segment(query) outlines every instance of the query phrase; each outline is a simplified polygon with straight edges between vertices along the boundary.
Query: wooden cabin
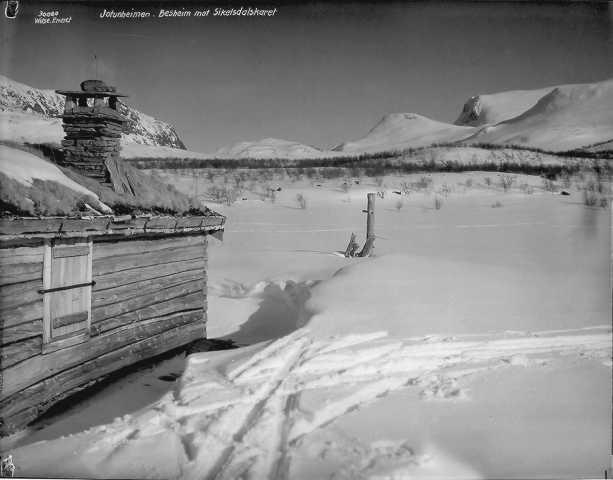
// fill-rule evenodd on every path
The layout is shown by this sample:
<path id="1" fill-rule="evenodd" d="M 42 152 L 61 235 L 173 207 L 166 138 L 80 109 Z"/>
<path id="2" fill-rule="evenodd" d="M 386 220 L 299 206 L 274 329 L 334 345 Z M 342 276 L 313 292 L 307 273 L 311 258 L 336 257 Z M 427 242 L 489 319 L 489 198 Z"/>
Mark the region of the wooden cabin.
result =
<path id="1" fill-rule="evenodd" d="M 0 188 L 7 185 L 29 201 L 14 200 L 15 208 L 3 197 L 0 227 L 0 435 L 5 435 L 24 427 L 54 404 L 119 369 L 206 337 L 207 303 L 207 245 L 209 235 L 222 235 L 225 218 L 206 208 L 195 210 L 193 206 L 171 214 L 159 214 L 155 206 L 140 200 L 138 191 L 133 195 L 112 191 L 105 183 L 126 185 L 132 177 L 140 175 L 141 183 L 146 173 L 128 171 L 121 182 L 114 181 L 112 172 L 105 171 L 96 190 L 97 197 L 79 204 L 88 211 L 52 216 L 41 215 L 49 196 L 34 195 L 32 190 L 45 183 L 17 185 L 0 170 Z M 96 205 L 118 199 L 131 205 L 133 212 L 120 214 L 96 212 Z M 68 168 L 48 164 L 43 166 L 56 169 L 89 187 L 98 183 Z M 24 215 L 24 205 L 36 204 L 30 215 Z M 100 177 L 101 169 L 93 169 L 94 177 Z M 115 165 L 122 165 L 118 158 L 114 158 Z M 185 200 L 177 191 L 177 199 Z M 161 192 L 163 187 L 152 185 Z"/>

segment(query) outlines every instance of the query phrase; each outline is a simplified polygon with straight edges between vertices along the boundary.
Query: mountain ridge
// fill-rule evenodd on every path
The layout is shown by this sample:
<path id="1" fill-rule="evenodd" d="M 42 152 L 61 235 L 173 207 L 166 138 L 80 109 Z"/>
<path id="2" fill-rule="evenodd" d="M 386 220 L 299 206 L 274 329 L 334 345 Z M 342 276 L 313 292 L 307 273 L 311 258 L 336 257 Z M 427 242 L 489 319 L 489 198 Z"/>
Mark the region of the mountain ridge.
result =
<path id="1" fill-rule="evenodd" d="M 60 136 L 55 143 L 59 143 L 64 134 L 56 127 L 61 123 L 58 118 L 63 113 L 65 97 L 50 89 L 39 89 L 11 79 L 0 73 L 0 110 L 10 124 L 10 113 L 21 113 L 31 115 L 47 121 L 49 128 Z M 173 126 L 144 113 L 123 103 L 123 112 L 128 119 L 127 129 L 122 139 L 125 142 L 146 145 L 171 147 L 184 150 L 186 148 Z"/>

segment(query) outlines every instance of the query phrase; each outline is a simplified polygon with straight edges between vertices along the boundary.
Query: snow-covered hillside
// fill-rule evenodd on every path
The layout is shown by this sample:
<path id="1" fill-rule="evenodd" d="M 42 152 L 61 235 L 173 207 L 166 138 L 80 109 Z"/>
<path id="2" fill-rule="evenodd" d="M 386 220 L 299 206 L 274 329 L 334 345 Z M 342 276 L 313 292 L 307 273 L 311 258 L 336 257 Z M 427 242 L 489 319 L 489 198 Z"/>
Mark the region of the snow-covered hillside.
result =
<path id="1" fill-rule="evenodd" d="M 534 106 L 520 115 L 492 126 L 486 126 L 473 137 L 471 141 L 488 143 L 521 145 L 556 151 L 562 151 L 580 148 L 613 140 L 613 79 L 600 83 L 560 86 L 540 98 Z"/>
<path id="2" fill-rule="evenodd" d="M 315 158 L 334 155 L 334 152 L 326 152 L 314 147 L 291 141 L 273 138 L 266 138 L 258 141 L 251 141 L 240 142 L 228 147 L 223 147 L 218 150 L 214 156 L 232 158 Z"/>
<path id="3" fill-rule="evenodd" d="M 520 90 L 473 96 L 464 104 L 462 111 L 455 123 L 456 125 L 471 126 L 480 126 L 488 124 L 493 124 L 516 117 L 536 104 L 539 99 L 555 88 L 554 87 L 532 90 Z"/>
<path id="4" fill-rule="evenodd" d="M 44 143 L 50 143 L 59 144 L 63 136 L 61 121 L 57 117 L 63 113 L 64 103 L 64 97 L 49 89 L 38 89 L 13 80 L 5 76 L 0 75 L 0 139 L 31 143 L 41 143 L 40 138 L 44 139 Z M 162 146 L 185 149 L 185 146 L 172 126 L 143 113 L 127 105 L 123 112 L 129 119 L 127 131 L 123 138 L 124 142 L 156 146 Z M 6 124 L 13 125 L 5 129 Z"/>
<path id="5" fill-rule="evenodd" d="M 193 158 L 272 158 L 287 159 L 316 158 L 384 152 L 460 142 L 514 145 L 560 151 L 591 147 L 598 150 L 606 149 L 613 139 L 613 79 L 597 83 L 512 91 L 475 96 L 468 100 L 455 124 L 440 122 L 415 113 L 397 113 L 386 115 L 363 137 L 356 140 L 342 143 L 330 151 L 294 141 L 271 138 L 254 141 L 246 141 L 218 149 L 215 153 L 207 154 L 188 152 L 172 126 L 127 106 L 125 112 L 130 120 L 127 133 L 122 138 L 122 156 L 127 158 L 144 157 Z M 59 144 L 63 135 L 59 116 L 63 108 L 63 97 L 50 90 L 36 89 L 0 76 L 0 139 L 22 143 L 48 143 Z"/>
<path id="6" fill-rule="evenodd" d="M 437 143 L 446 143 L 460 141 L 476 132 L 474 127 L 459 126 L 436 121 L 414 113 L 397 113 L 387 115 L 361 139 L 344 143 L 334 149 L 348 153 L 372 153 L 380 151 L 399 150 L 407 148 L 425 147 Z"/>

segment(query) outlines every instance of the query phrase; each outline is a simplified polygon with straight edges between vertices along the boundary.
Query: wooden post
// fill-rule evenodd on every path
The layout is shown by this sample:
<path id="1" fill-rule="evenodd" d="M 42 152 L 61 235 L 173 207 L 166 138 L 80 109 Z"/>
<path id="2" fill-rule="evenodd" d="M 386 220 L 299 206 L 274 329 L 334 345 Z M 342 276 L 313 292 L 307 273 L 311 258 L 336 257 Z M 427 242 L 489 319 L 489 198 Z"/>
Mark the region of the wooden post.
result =
<path id="1" fill-rule="evenodd" d="M 374 248 L 375 232 L 375 193 L 367 193 L 367 210 L 363 211 L 367 214 L 367 222 L 366 241 L 362 250 L 358 255 L 360 257 L 365 257 L 370 256 Z"/>
<path id="2" fill-rule="evenodd" d="M 374 231 L 375 226 L 375 193 L 367 193 L 367 228 L 366 237 L 367 239 L 376 237 Z"/>

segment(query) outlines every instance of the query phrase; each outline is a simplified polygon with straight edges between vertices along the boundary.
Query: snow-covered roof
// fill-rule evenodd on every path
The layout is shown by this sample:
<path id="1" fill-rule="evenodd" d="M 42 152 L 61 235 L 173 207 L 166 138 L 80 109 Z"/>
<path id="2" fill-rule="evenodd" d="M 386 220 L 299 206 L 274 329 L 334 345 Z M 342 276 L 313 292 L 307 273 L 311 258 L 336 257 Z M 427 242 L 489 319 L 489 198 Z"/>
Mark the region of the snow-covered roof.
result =
<path id="1" fill-rule="evenodd" d="M 175 217 L 188 215 L 197 216 L 222 216 L 201 205 L 195 200 L 179 192 L 172 186 L 164 183 L 158 179 L 128 165 L 123 166 L 135 195 L 114 192 L 111 188 L 68 168 L 60 167 L 44 157 L 41 152 L 18 145 L 0 144 L 0 217 L 77 217 L 81 216 L 94 217 L 113 215 L 169 215 Z"/>

